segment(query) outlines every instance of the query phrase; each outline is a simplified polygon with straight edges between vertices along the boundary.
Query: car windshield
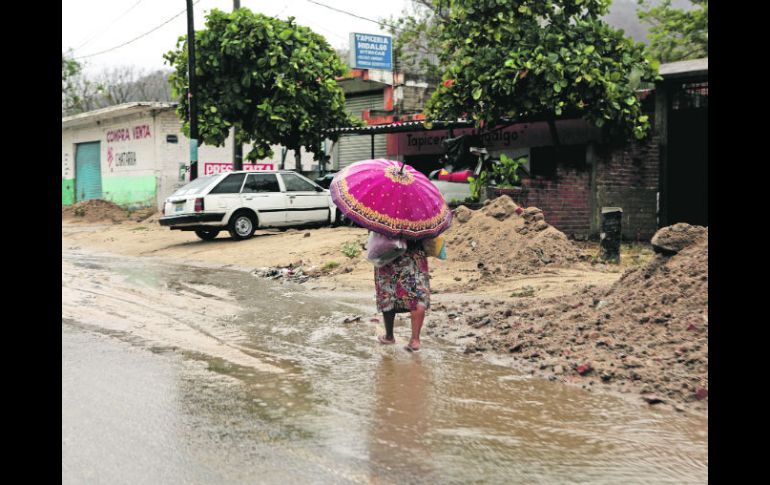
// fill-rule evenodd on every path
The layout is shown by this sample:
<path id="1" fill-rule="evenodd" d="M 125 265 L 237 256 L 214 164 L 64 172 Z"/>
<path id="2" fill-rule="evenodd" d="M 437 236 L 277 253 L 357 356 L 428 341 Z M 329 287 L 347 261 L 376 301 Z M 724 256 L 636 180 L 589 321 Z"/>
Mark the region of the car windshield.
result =
<path id="1" fill-rule="evenodd" d="M 199 177 L 190 183 L 184 186 L 175 192 L 174 192 L 173 196 L 186 195 L 193 194 L 197 193 L 212 182 L 214 178 L 219 175 L 209 175 L 207 176 Z"/>

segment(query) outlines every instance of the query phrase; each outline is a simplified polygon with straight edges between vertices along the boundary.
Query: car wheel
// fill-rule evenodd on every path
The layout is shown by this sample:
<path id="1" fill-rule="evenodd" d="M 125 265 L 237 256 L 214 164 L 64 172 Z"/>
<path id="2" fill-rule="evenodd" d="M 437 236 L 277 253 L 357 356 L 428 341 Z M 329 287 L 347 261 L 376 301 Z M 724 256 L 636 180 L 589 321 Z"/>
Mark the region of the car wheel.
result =
<path id="1" fill-rule="evenodd" d="M 228 227 L 228 231 L 233 239 L 238 240 L 248 239 L 252 237 L 257 227 L 258 222 L 255 216 L 247 212 L 238 212 L 232 216 Z"/>
<path id="2" fill-rule="evenodd" d="M 220 231 L 218 230 L 205 230 L 197 229 L 199 230 L 195 230 L 195 234 L 201 239 L 207 241 L 213 240 L 216 238 Z"/>

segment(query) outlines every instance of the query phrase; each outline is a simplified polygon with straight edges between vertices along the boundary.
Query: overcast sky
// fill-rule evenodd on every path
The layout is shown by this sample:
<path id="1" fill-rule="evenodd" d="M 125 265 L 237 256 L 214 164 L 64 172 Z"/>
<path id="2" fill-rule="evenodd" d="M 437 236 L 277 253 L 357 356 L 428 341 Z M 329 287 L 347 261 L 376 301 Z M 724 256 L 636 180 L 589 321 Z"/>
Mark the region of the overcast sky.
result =
<path id="1" fill-rule="evenodd" d="M 112 48 L 152 30 L 185 9 L 185 0 L 62 0 L 62 50 L 74 49 L 75 57 L 86 56 Z M 284 19 L 294 15 L 297 23 L 307 26 L 327 38 L 328 42 L 335 48 L 347 48 L 349 32 L 375 33 L 387 33 L 377 24 L 328 9 L 305 0 L 241 0 L 241 6 L 268 15 Z M 107 67 L 122 65 L 134 65 L 147 70 L 167 68 L 162 57 L 164 53 L 174 48 L 178 37 L 186 34 L 186 15 L 184 13 L 143 38 L 107 53 L 78 60 L 86 63 L 87 72 L 95 72 Z M 409 2 L 405 0 L 318 0 L 318 2 L 374 20 L 398 15 Z M 233 8 L 233 0 L 201 0 L 194 6 L 196 30 L 203 28 L 206 13 L 214 8 L 229 11 Z"/>
<path id="2" fill-rule="evenodd" d="M 62 50 L 74 49 L 75 57 L 88 56 L 77 60 L 85 63 L 87 73 L 95 73 L 107 66 L 134 65 L 146 70 L 167 69 L 161 55 L 174 48 L 178 37 L 186 34 L 185 0 L 62 0 Z M 322 7 L 307 0 L 241 0 L 241 6 L 268 15 L 284 19 L 293 15 L 299 24 L 307 26 L 325 37 L 334 48 L 347 48 L 349 32 L 380 34 L 387 33 L 377 24 Z M 400 15 L 403 9 L 412 3 L 408 0 L 316 0 L 320 3 L 364 17 L 376 20 Z M 610 24 L 623 29 L 638 41 L 644 40 L 646 30 L 636 17 L 637 0 L 614 0 L 607 19 Z M 201 0 L 194 6 L 196 30 L 203 28 L 206 13 L 214 8 L 230 11 L 233 5 L 232 0 Z M 120 45 L 152 30 L 158 29 L 134 42 L 100 55 L 91 55 Z M 689 0 L 673 0 L 675 8 L 691 8 Z M 165 22 L 180 13 L 178 17 L 161 26 Z M 651 4 L 658 4 L 662 0 L 651 0 Z"/>

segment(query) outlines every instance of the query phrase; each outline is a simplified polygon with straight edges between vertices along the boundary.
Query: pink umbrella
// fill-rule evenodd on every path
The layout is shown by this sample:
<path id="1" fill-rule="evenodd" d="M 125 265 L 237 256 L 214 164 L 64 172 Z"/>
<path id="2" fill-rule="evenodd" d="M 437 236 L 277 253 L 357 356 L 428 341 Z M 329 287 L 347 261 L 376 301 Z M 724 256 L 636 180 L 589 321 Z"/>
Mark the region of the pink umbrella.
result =
<path id="1" fill-rule="evenodd" d="M 424 175 L 412 167 L 401 162 L 382 159 L 359 161 L 346 167 L 335 176 L 330 186 L 332 200 L 346 216 L 361 226 L 385 235 L 413 240 L 436 237 L 450 226 L 452 215 L 442 195 L 434 184 Z"/>

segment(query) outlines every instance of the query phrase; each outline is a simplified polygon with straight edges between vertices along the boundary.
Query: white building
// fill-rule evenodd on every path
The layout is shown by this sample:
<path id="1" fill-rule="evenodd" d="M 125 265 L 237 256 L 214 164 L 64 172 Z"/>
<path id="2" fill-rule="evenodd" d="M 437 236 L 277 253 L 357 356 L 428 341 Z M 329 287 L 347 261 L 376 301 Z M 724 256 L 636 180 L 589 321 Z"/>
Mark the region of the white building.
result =
<path id="1" fill-rule="evenodd" d="M 160 207 L 165 198 L 189 181 L 190 142 L 182 133 L 180 120 L 176 112 L 176 103 L 132 102 L 62 118 L 62 205 L 68 205 L 84 200 L 100 198 L 128 207 Z M 200 145 L 198 155 L 198 176 L 231 169 L 233 156 L 232 134 L 223 147 Z M 305 172 L 318 171 L 318 162 L 313 160 L 312 154 L 302 150 L 301 167 L 296 167 L 293 151 L 286 154 L 283 168 Z M 280 168 L 283 150 L 281 146 L 273 146 L 274 154 L 271 159 L 252 164 L 244 160 L 244 170 Z M 243 153 L 247 154 L 252 147 L 244 144 Z"/>

